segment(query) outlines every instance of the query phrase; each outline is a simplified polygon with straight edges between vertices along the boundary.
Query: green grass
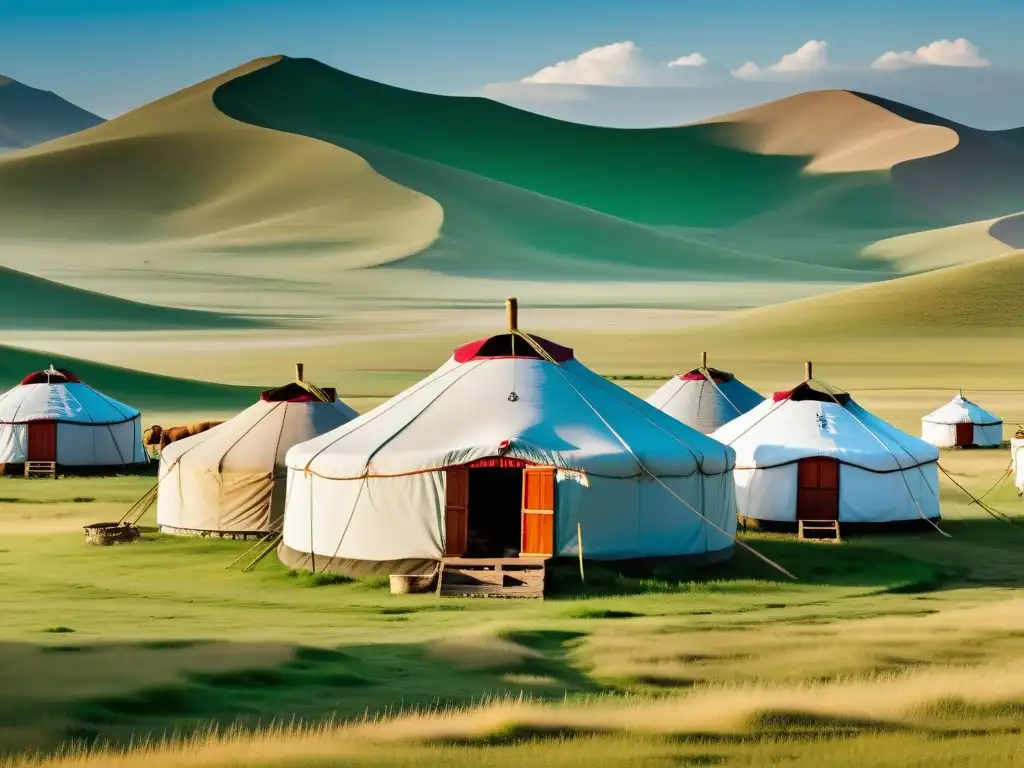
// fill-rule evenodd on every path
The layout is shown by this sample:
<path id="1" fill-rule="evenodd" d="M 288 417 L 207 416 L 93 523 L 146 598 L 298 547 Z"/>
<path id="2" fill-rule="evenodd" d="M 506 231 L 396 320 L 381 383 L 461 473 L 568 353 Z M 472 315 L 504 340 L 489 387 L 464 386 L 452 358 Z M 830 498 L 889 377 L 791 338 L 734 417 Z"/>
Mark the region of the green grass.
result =
<path id="1" fill-rule="evenodd" d="M 708 686 L 852 685 L 908 670 L 941 670 L 947 663 L 982 667 L 1018 657 L 1024 649 L 1024 631 L 1008 602 L 1024 584 L 1024 532 L 968 509 L 963 523 L 949 510 L 965 501 L 960 491 L 944 491 L 951 540 L 932 534 L 853 537 L 840 546 L 802 544 L 780 534 L 750 533 L 744 539 L 797 574 L 801 581 L 791 583 L 744 552 L 720 566 L 694 574 L 663 572 L 639 576 L 588 563 L 582 583 L 575 562 L 552 568 L 550 596 L 545 602 L 469 601 L 389 595 L 385 579 L 326 579 L 290 571 L 270 556 L 248 575 L 225 567 L 248 547 L 245 543 L 147 535 L 137 545 L 88 547 L 65 507 L 74 505 L 90 518 L 116 518 L 151 485 L 151 478 L 79 479 L 48 481 L 0 480 L 0 528 L 9 532 L 0 551 L 0 641 L 6 662 L 0 673 L 0 747 L 15 754 L 76 743 L 125 743 L 133 737 L 201 733 L 212 724 L 255 730 L 274 722 L 320 723 L 514 699 L 551 703 L 575 723 L 577 707 L 599 702 L 681 702 Z M 808 721 L 766 713 L 731 727 L 730 736 L 677 736 L 577 725 L 538 730 L 528 723 L 496 726 L 447 746 L 427 741 L 382 745 L 366 765 L 409 765 L 438 756 L 457 766 L 476 758 L 522 764 L 543 751 L 550 766 L 601 753 L 598 764 L 621 765 L 632 755 L 658 766 L 715 754 L 724 765 L 768 764 L 783 757 L 810 766 L 827 754 L 858 755 L 866 766 L 886 749 L 919 749 L 938 764 L 954 755 L 991 755 L 992 765 L 1007 764 L 999 734 L 1017 710 L 957 701 L 952 689 L 927 701 L 932 709 L 905 729 L 891 715 L 867 726 L 821 712 Z M 979 492 L 1004 456 L 963 452 L 949 456 L 951 467 Z M 340 764 L 319 753 L 265 764 Z M 1004 488 L 994 503 L 1014 515 L 1016 496 Z M 960 728 L 993 734 L 987 742 L 956 734 Z"/>

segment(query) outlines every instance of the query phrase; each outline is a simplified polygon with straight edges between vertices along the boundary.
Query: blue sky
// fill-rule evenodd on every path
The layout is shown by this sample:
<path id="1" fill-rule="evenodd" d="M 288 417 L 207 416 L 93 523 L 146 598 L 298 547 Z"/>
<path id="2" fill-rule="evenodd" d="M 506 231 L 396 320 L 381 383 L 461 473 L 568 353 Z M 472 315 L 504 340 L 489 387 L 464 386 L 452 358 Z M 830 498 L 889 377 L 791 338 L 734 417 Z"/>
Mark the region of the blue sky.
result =
<path id="1" fill-rule="evenodd" d="M 751 60 L 766 66 L 810 40 L 827 40 L 829 67 L 865 68 L 884 51 L 912 51 L 935 40 L 968 38 L 993 68 L 1024 69 L 1024 46 L 1019 46 L 1019 30 L 1024 29 L 1024 3 L 1019 0 L 863 0 L 841 4 L 819 0 L 365 0 L 175 0 L 0 0 L 0 73 L 62 95 L 105 116 L 111 116 L 257 56 L 275 53 L 313 57 L 347 71 L 397 85 L 436 92 L 465 93 L 493 82 L 514 81 L 594 47 L 632 40 L 649 60 L 664 62 L 698 50 L 714 65 L 731 69 Z"/>

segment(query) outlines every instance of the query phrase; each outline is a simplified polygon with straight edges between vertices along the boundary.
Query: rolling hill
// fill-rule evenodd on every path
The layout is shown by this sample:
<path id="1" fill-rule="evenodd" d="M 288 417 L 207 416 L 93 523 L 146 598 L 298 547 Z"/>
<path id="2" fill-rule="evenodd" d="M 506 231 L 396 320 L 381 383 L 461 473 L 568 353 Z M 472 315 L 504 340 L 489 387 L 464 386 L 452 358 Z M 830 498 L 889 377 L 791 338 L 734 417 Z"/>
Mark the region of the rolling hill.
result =
<path id="1" fill-rule="evenodd" d="M 53 93 L 33 88 L 7 77 L 0 76 L 0 152 L 28 147 L 95 126 L 102 123 L 103 119 L 69 102 Z"/>
<path id="2" fill-rule="evenodd" d="M 216 383 L 150 374 L 70 357 L 0 345 L 0 392 L 16 384 L 29 372 L 46 369 L 51 365 L 71 370 L 83 381 L 114 398 L 146 411 L 175 411 L 199 408 L 217 411 L 234 411 L 250 405 L 259 394 L 259 388 L 231 386 Z"/>
<path id="3" fill-rule="evenodd" d="M 267 327 L 269 323 L 243 316 L 149 305 L 122 299 L 96 292 L 83 290 L 19 272 L 0 266 L 0 324 L 9 331 L 25 329 L 41 330 L 114 331 L 127 327 L 137 330 L 169 330 Z"/>
<path id="4" fill-rule="evenodd" d="M 274 278 L 267 254 L 286 254 L 293 269 L 330 265 L 330 271 L 395 264 L 460 277 L 560 280 L 663 280 L 864 282 L 901 272 L 891 258 L 864 257 L 864 250 L 876 241 L 973 221 L 981 201 L 959 218 L 922 201 L 910 188 L 936 188 L 934 172 L 909 176 L 903 171 L 929 159 L 957 154 L 962 128 L 842 91 L 806 94 L 698 125 L 652 130 L 615 130 L 560 122 L 483 99 L 417 93 L 361 79 L 310 60 L 271 57 L 250 63 L 87 131 L 0 160 L 0 221 L 6 238 L 52 242 L 147 245 L 165 268 L 169 262 L 216 273 L 236 276 L 251 266 Z M 1017 168 L 1017 143 L 994 135 L 985 147 L 987 166 Z M 993 206 L 992 217 L 1024 209 L 1024 192 L 1011 184 Z"/>
<path id="5" fill-rule="evenodd" d="M 791 338 L 812 335 L 824 339 L 851 337 L 891 337 L 896 328 L 901 335 L 939 337 L 984 332 L 1017 334 L 1021 332 L 1018 316 L 1024 301 L 1024 250 L 988 259 L 869 285 L 860 286 L 829 294 L 741 312 L 710 330 L 712 334 L 741 334 L 749 340 Z"/>
<path id="6" fill-rule="evenodd" d="M 90 129 L 0 157 L 0 293 L 18 298 L 6 312 L 24 329 L 139 330 L 147 328 L 227 328 L 261 319 L 288 318 L 294 329 L 362 334 L 429 334 L 423 313 L 479 307 L 516 290 L 547 306 L 728 309 L 826 294 L 702 323 L 696 333 L 746 347 L 782 337 L 879 338 L 899 327 L 909 333 L 996 333 L 1016 295 L 1024 197 L 1024 146 L 1020 131 L 983 132 L 875 96 L 843 91 L 811 92 L 693 125 L 649 130 L 619 130 L 562 122 L 484 99 L 416 93 L 355 77 L 312 60 L 277 57 L 256 60 Z M 332 350 L 333 335 L 316 346 Z"/>

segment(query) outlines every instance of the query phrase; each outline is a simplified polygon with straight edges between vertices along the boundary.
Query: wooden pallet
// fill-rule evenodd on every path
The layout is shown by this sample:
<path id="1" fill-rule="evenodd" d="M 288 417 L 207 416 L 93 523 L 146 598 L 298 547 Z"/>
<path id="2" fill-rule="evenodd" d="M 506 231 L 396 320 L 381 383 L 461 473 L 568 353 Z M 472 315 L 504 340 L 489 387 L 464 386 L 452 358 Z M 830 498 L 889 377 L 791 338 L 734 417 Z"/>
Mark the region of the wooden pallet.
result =
<path id="1" fill-rule="evenodd" d="M 26 461 L 24 467 L 24 475 L 26 478 L 33 477 L 49 477 L 55 479 L 57 475 L 56 468 L 56 462 L 50 461 Z"/>
<path id="2" fill-rule="evenodd" d="M 837 543 L 841 542 L 839 523 L 837 520 L 800 520 L 798 523 L 798 534 L 800 540 L 833 543 Z"/>
<path id="3" fill-rule="evenodd" d="M 446 558 L 441 562 L 437 583 L 437 596 L 485 597 L 543 599 L 545 576 L 545 558 L 490 558 L 486 559 L 464 558 Z"/>

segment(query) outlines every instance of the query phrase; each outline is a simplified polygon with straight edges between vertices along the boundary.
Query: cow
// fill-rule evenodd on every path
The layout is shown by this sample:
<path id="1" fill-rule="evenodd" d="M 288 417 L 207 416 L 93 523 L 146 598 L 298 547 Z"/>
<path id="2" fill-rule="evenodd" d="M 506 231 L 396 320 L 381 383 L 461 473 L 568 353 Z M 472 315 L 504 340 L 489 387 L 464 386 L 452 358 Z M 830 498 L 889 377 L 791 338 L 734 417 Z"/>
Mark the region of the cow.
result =
<path id="1" fill-rule="evenodd" d="M 157 447 L 161 451 L 169 444 L 188 437 L 202 433 L 224 422 L 222 421 L 209 421 L 189 425 L 164 428 L 159 425 L 154 425 L 145 431 L 143 437 L 143 443 L 148 448 Z"/>

